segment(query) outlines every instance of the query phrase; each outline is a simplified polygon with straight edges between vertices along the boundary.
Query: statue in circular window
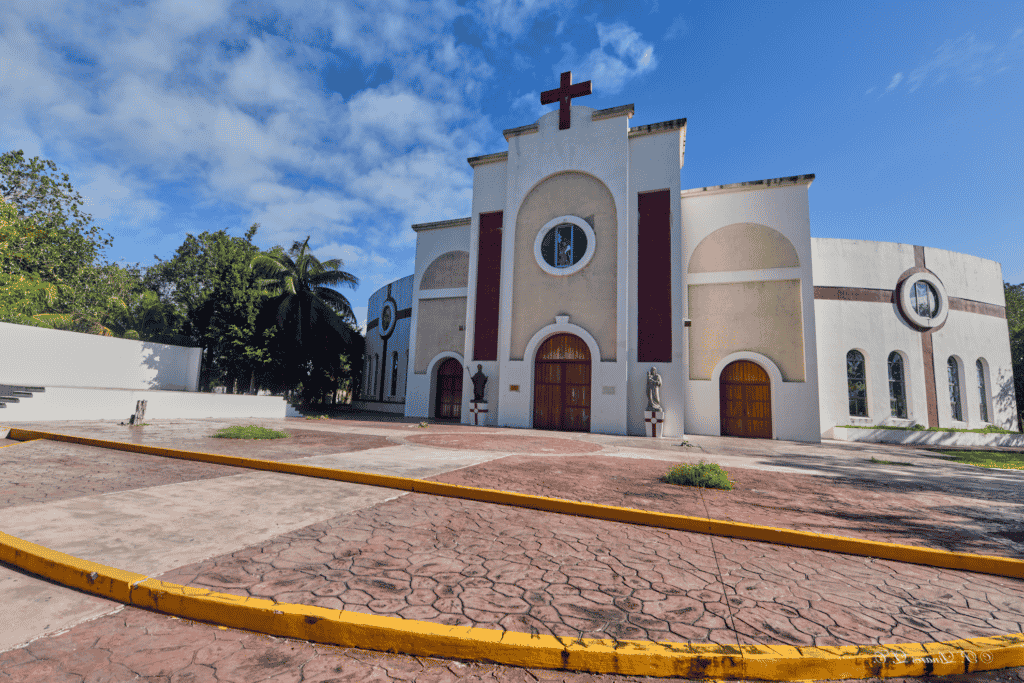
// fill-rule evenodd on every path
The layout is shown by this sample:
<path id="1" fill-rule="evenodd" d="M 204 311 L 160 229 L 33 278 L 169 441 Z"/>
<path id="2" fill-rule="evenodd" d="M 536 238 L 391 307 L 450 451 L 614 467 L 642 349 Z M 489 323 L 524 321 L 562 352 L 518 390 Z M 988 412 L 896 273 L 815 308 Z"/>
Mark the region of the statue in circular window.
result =
<path id="1" fill-rule="evenodd" d="M 391 298 L 387 299 L 382 307 L 380 318 L 379 333 L 381 337 L 387 337 L 393 332 L 397 318 L 397 311 L 395 301 Z"/>
<path id="2" fill-rule="evenodd" d="M 550 221 L 542 227 L 537 236 L 534 247 L 536 260 L 541 269 L 552 275 L 570 275 L 585 267 L 595 253 L 595 236 L 593 228 L 584 220 L 575 216 L 561 216 Z"/>
<path id="3" fill-rule="evenodd" d="M 588 242 L 585 232 L 578 226 L 568 223 L 562 223 L 549 230 L 542 240 L 541 251 L 544 261 L 555 268 L 566 268 L 576 265 L 583 257 L 586 252 Z"/>

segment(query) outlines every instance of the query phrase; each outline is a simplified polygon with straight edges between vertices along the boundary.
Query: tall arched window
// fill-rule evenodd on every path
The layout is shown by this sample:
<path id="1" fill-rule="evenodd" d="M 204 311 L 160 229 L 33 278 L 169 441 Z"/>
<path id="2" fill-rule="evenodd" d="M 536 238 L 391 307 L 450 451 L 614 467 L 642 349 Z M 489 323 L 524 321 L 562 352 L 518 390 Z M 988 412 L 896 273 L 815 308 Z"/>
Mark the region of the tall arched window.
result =
<path id="1" fill-rule="evenodd" d="M 849 410 L 851 416 L 857 416 L 868 417 L 866 394 L 866 372 L 864 355 L 859 351 L 852 350 L 847 353 L 847 365 Z"/>
<path id="2" fill-rule="evenodd" d="M 951 407 L 952 419 L 959 421 L 963 421 L 963 416 L 961 404 L 959 373 L 959 369 L 957 359 L 951 356 L 948 360 L 948 375 L 949 391 Z"/>
<path id="3" fill-rule="evenodd" d="M 899 353 L 894 351 L 888 356 L 888 373 L 891 415 L 898 418 L 907 419 L 905 381 L 904 370 L 902 357 Z"/>
<path id="4" fill-rule="evenodd" d="M 391 373 L 391 380 L 390 395 L 392 396 L 396 395 L 398 374 L 398 353 L 393 351 Z"/>
<path id="5" fill-rule="evenodd" d="M 978 358 L 976 365 L 980 398 L 980 415 L 983 422 L 989 422 L 987 406 L 987 396 L 988 394 L 985 381 L 984 365 L 982 360 Z"/>

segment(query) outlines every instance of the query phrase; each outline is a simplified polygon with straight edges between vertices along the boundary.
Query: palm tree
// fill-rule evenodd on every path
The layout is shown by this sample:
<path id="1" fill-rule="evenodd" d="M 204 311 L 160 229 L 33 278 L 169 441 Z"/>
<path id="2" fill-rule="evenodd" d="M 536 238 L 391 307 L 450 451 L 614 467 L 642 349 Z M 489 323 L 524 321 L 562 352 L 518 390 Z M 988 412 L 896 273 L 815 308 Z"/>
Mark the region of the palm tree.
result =
<path id="1" fill-rule="evenodd" d="M 308 249 L 309 236 L 303 243 L 295 242 L 288 254 L 279 249 L 274 252 L 257 256 L 251 262 L 250 269 L 261 278 L 256 282 L 270 298 L 264 305 L 258 324 L 261 329 L 267 329 L 276 323 L 278 328 L 292 344 L 291 354 L 298 367 L 306 367 L 311 361 L 336 357 L 353 346 L 356 320 L 349 301 L 340 293 L 328 286 L 345 284 L 354 287 L 359 283 L 357 277 L 340 269 L 344 265 L 342 259 L 331 259 L 321 263 Z M 334 352 L 326 353 L 333 346 Z"/>

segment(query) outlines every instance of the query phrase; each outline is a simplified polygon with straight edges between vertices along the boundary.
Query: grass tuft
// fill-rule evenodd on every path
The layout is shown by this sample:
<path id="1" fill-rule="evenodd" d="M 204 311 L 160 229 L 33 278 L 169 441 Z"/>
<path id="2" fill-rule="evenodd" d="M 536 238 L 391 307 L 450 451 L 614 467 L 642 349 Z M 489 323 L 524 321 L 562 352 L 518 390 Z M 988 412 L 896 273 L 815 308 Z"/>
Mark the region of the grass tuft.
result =
<path id="1" fill-rule="evenodd" d="M 727 474 L 719 465 L 712 463 L 706 463 L 702 460 L 696 465 L 678 465 L 672 468 L 663 479 L 664 482 L 672 484 L 729 490 L 733 489 L 733 482 L 729 480 Z"/>
<path id="2" fill-rule="evenodd" d="M 282 432 L 254 425 L 247 426 L 233 426 L 222 429 L 212 436 L 216 438 L 251 439 L 267 439 L 288 438 L 287 434 Z"/>
<path id="3" fill-rule="evenodd" d="M 945 454 L 944 459 L 952 461 L 981 467 L 1003 469 L 1024 470 L 1024 453 L 1016 452 L 974 451 L 946 450 L 936 449 L 936 452 Z"/>
<path id="4" fill-rule="evenodd" d="M 325 420 L 330 418 L 326 415 L 321 415 L 317 416 L 305 416 L 306 421 L 307 420 Z"/>

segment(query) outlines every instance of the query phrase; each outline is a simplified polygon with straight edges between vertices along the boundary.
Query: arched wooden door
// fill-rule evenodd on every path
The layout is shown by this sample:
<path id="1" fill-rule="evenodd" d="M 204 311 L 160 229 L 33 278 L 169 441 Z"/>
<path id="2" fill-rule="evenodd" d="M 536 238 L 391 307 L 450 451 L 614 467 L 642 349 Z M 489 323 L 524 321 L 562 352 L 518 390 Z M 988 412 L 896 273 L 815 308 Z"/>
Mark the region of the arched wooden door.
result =
<path id="1" fill-rule="evenodd" d="M 437 370 L 435 410 L 435 417 L 441 419 L 461 419 L 461 412 L 463 377 L 462 379 L 463 369 L 461 363 L 453 358 L 446 358 L 440 365 Z"/>
<path id="2" fill-rule="evenodd" d="M 720 378 L 720 407 L 721 435 L 726 436 L 736 436 L 752 438 L 772 438 L 771 395 L 770 381 L 766 372 L 757 364 L 751 361 L 737 361 L 728 365 L 723 371 Z"/>
<path id="3" fill-rule="evenodd" d="M 551 337 L 542 344 L 535 355 L 534 410 L 533 428 L 540 429 L 590 432 L 591 377 L 591 362 L 589 349 L 584 341 L 574 335 L 562 333 Z"/>

